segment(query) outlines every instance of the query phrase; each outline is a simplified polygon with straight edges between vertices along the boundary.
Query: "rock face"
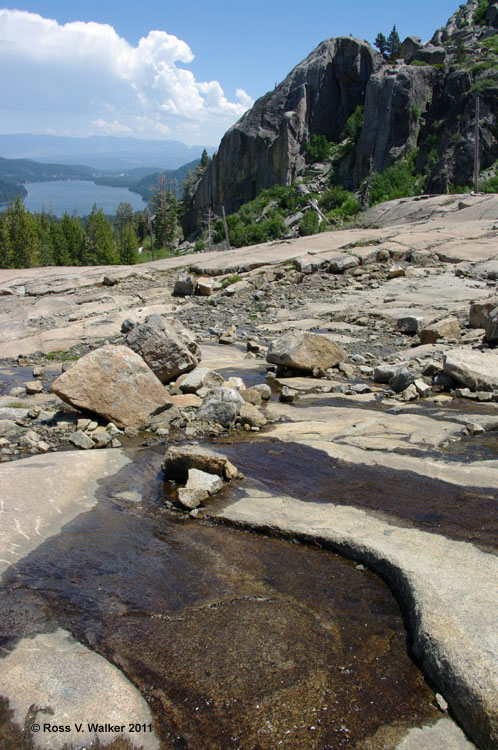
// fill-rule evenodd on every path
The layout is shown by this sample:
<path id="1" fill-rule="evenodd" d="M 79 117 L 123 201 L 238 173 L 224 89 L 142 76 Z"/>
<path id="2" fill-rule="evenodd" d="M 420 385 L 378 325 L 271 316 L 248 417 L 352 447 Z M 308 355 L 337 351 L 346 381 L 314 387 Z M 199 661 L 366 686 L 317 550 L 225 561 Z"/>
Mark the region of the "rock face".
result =
<path id="1" fill-rule="evenodd" d="M 152 413 L 168 408 L 171 403 L 166 390 L 142 358 L 125 346 L 114 346 L 108 345 L 93 351 L 78 360 L 72 368 L 55 380 L 51 387 L 51 392 L 76 408 L 91 411 L 122 427 L 144 425 Z"/>
<path id="2" fill-rule="evenodd" d="M 415 166 L 417 172 L 426 175 L 424 187 L 425 192 L 446 192 L 449 184 L 467 185 L 472 182 L 473 159 L 474 97 L 472 76 L 457 56 L 457 43 L 462 40 L 469 61 L 489 57 L 489 51 L 480 47 L 480 39 L 490 32 L 488 28 L 474 25 L 472 15 L 476 5 L 468 3 L 465 9 L 467 30 L 463 34 L 456 13 L 430 43 L 410 45 L 415 59 L 391 64 L 367 43 L 348 37 L 331 38 L 323 42 L 272 91 L 263 96 L 224 136 L 218 150 L 191 196 L 190 205 L 183 219 L 185 235 L 192 234 L 200 227 L 208 207 L 220 214 L 223 205 L 228 215 L 265 189 L 277 184 L 289 186 L 295 179 L 304 165 L 307 143 L 312 135 L 321 135 L 338 144 L 347 137 L 346 122 L 358 106 L 365 107 L 362 132 L 334 167 L 342 183 L 350 189 L 357 189 L 371 168 L 379 173 L 418 148 Z M 494 150 L 496 119 L 496 83 L 485 81 L 487 70 L 478 73 L 483 82 L 481 87 L 482 169 L 490 167 L 497 158 Z M 493 24 L 498 11 L 492 10 Z M 430 169 L 426 166 L 430 154 Z"/>
<path id="3" fill-rule="evenodd" d="M 382 65 L 382 57 L 369 44 L 347 37 L 325 40 L 271 92 L 262 97 L 223 137 L 218 152 L 213 158 L 194 196 L 184 221 L 187 233 L 200 224 L 205 207 L 211 204 L 216 212 L 223 203 L 227 213 L 235 212 L 243 203 L 252 199 L 263 189 L 276 184 L 288 185 L 293 181 L 305 159 L 305 145 L 311 134 L 320 132 L 335 142 L 340 140 L 348 119 L 358 106 L 363 104 L 369 76 Z"/>
<path id="4" fill-rule="evenodd" d="M 283 336 L 272 343 L 268 350 L 267 361 L 271 363 L 311 373 L 316 367 L 325 370 L 347 360 L 347 354 L 326 335 L 307 332 L 292 332 Z"/>
<path id="5" fill-rule="evenodd" d="M 125 342 L 128 347 L 141 356 L 162 383 L 166 383 L 182 374 L 194 369 L 198 363 L 198 346 L 192 334 L 177 321 L 168 321 L 158 314 L 148 315 L 143 324 L 134 327 L 126 337 Z"/>

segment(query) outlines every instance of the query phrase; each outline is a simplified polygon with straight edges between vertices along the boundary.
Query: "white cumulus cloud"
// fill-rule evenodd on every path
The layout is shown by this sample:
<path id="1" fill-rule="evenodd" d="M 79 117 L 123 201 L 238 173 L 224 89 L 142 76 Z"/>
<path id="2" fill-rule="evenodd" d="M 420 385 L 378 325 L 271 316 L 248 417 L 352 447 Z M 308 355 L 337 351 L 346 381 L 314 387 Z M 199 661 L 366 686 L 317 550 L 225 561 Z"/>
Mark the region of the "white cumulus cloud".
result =
<path id="1" fill-rule="evenodd" d="M 16 10 L 0 9 L 0 89 L 1 131 L 6 132 L 35 132 L 70 133 L 74 135 L 107 134 L 154 138 L 173 138 L 194 143 L 216 143 L 227 128 L 236 121 L 253 102 L 244 89 L 237 89 L 234 101 L 229 101 L 218 81 L 199 82 L 186 67 L 194 58 L 193 52 L 185 42 L 163 31 L 153 30 L 133 47 L 108 24 L 74 22 L 63 25 L 37 14 Z"/>

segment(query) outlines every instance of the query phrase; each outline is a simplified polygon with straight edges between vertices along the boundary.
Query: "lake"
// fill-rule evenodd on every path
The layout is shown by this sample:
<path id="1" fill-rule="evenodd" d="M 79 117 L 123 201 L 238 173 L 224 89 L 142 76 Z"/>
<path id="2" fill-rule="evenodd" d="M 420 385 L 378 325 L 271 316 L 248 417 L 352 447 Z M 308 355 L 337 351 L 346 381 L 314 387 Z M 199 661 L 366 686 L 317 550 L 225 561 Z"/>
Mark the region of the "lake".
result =
<path id="1" fill-rule="evenodd" d="M 97 185 L 90 181 L 74 180 L 65 181 L 52 181 L 25 183 L 28 194 L 24 201 L 26 209 L 32 212 L 41 212 L 43 207 L 47 211 L 52 211 L 54 215 L 61 217 L 66 212 L 72 215 L 75 210 L 80 217 L 90 214 L 95 203 L 105 214 L 114 215 L 120 202 L 129 202 L 135 211 L 143 210 L 146 206 L 141 196 L 125 188 Z"/>

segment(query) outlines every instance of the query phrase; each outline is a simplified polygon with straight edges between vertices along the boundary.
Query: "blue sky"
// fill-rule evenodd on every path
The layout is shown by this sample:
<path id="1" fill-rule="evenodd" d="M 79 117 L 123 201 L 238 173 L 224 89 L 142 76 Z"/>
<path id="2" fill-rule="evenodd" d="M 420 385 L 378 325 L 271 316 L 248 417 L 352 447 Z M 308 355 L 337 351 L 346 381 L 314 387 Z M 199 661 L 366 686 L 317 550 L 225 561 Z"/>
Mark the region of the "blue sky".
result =
<path id="1" fill-rule="evenodd" d="M 226 129 L 235 122 L 252 101 L 273 87 L 324 38 L 349 34 L 373 42 L 379 30 L 387 35 L 395 22 L 401 38 L 411 34 L 427 39 L 459 7 L 456 0 L 420 0 L 416 3 L 403 3 L 386 0 L 345 2 L 341 0 L 311 0 L 307 3 L 290 0 L 213 1 L 186 0 L 174 2 L 150 0 L 132 3 L 115 0 L 27 0 L 0 10 L 0 66 L 10 74 L 0 78 L 0 132 L 46 132 L 75 135 L 110 134 L 152 138 L 173 138 L 187 143 L 216 145 Z"/>

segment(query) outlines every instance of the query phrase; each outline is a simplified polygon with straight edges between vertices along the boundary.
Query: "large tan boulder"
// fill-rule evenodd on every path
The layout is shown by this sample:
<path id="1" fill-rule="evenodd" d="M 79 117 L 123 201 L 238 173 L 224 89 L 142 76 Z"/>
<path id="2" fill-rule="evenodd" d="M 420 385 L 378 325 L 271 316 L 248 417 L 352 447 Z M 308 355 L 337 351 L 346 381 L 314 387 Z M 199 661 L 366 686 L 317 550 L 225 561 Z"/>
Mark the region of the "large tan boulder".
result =
<path id="1" fill-rule="evenodd" d="M 306 332 L 293 331 L 279 338 L 269 346 L 267 357 L 267 361 L 274 364 L 299 370 L 310 372 L 317 368 L 324 370 L 335 366 L 341 362 L 345 362 L 348 358 L 346 354 L 328 335 Z"/>
<path id="2" fill-rule="evenodd" d="M 141 357 L 126 346 L 117 346 L 107 345 L 93 351 L 79 359 L 71 369 L 55 380 L 50 390 L 64 401 L 79 409 L 91 411 L 99 415 L 121 427 L 134 426 L 138 427 L 146 423 L 151 414 L 162 409 L 168 408 L 171 404 L 167 391 Z"/>
<path id="3" fill-rule="evenodd" d="M 144 322 L 130 330 L 126 337 L 125 342 L 128 347 L 141 356 L 162 383 L 168 382 L 192 370 L 197 366 L 199 357 L 199 349 L 194 337 L 179 321 L 170 321 L 157 314 L 152 314 L 147 317 Z"/>

